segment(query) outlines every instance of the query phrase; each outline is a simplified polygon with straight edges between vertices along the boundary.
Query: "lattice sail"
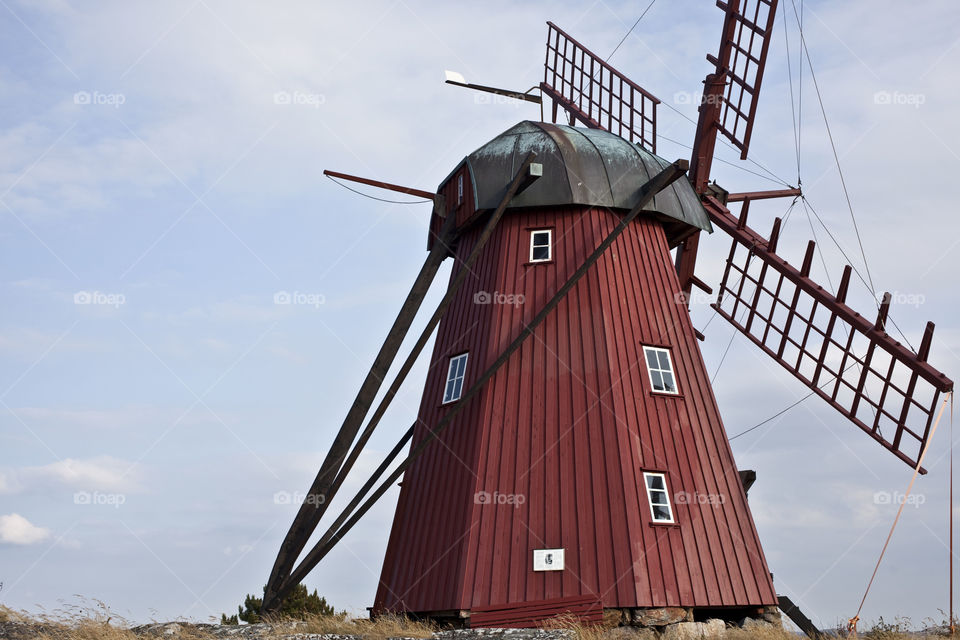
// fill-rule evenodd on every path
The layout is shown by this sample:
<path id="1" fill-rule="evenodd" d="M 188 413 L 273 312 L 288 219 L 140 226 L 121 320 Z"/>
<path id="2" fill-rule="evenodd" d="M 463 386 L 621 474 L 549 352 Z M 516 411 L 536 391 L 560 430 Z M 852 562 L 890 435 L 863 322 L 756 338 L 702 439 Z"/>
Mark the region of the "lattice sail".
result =
<path id="1" fill-rule="evenodd" d="M 777 7 L 777 0 L 720 0 L 716 4 L 727 12 L 718 56 L 707 56 L 708 60 L 715 65 L 717 74 L 726 74 L 727 82 L 722 95 L 722 107 L 717 125 L 719 129 L 741 152 L 741 159 L 746 159 L 752 133 L 760 90 Z"/>
<path id="2" fill-rule="evenodd" d="M 714 224 L 734 237 L 714 309 L 724 318 L 823 399 L 904 462 L 914 467 L 926 443 L 941 393 L 952 391 L 953 381 L 927 363 L 934 326 L 929 322 L 917 355 L 886 334 L 885 328 L 891 297 L 886 293 L 875 323 L 850 309 L 845 303 L 852 268 L 846 267 L 835 297 L 809 278 L 815 247 L 811 241 L 799 271 L 776 254 L 780 222 L 778 218 L 768 240 L 746 226 L 747 200 L 739 218 L 734 216 L 718 201 L 709 196 L 704 202 Z"/>
<path id="3" fill-rule="evenodd" d="M 575 120 L 591 128 L 604 129 L 643 146 L 652 152 L 656 153 L 656 108 L 660 101 L 586 48 L 549 21 L 544 80 L 540 85 L 541 91 L 553 100 L 552 121 L 557 122 L 559 107 L 566 111 L 572 125 Z"/>

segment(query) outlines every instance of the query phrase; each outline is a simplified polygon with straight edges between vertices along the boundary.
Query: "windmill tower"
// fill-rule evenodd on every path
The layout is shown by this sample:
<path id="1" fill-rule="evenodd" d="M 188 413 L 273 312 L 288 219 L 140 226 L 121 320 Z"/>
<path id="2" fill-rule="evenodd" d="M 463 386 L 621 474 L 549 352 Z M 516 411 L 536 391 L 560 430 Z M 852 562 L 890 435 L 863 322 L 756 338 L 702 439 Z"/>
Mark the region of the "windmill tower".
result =
<path id="1" fill-rule="evenodd" d="M 845 305 L 853 269 L 846 267 L 835 296 L 809 278 L 816 245 L 809 243 L 799 270 L 777 254 L 779 218 L 768 238 L 747 226 L 748 205 L 758 199 L 800 196 L 800 189 L 733 194 L 709 182 L 715 144 L 721 134 L 747 157 L 777 0 L 718 2 L 725 14 L 721 45 L 705 84 L 691 160 L 671 163 L 656 155 L 656 99 L 550 22 L 541 96 L 550 100 L 553 123 L 522 121 L 467 156 L 432 193 L 341 174 L 331 174 L 433 200 L 427 258 L 281 548 L 266 590 L 265 609 L 273 609 L 399 478 L 403 482 L 373 610 L 455 619 L 473 626 L 522 626 L 564 610 L 595 620 L 604 609 L 630 610 L 641 616 L 758 615 L 779 603 L 703 361 L 686 303 L 693 286 L 710 291 L 694 273 L 700 233 L 719 229 L 733 239 L 714 308 L 764 352 L 881 445 L 909 465 L 918 467 L 941 395 L 952 391 L 953 382 L 926 362 L 934 332 L 930 323 L 916 354 L 886 333 L 890 296 L 885 295 L 872 322 Z M 435 328 L 437 336 L 417 420 L 313 548 L 296 564 L 314 530 Z M 449 256 L 454 262 L 446 294 L 364 427 L 363 423 L 440 263 Z M 452 83 L 538 102 L 542 98 L 456 81 Z M 738 216 L 728 207 L 742 202 Z"/>

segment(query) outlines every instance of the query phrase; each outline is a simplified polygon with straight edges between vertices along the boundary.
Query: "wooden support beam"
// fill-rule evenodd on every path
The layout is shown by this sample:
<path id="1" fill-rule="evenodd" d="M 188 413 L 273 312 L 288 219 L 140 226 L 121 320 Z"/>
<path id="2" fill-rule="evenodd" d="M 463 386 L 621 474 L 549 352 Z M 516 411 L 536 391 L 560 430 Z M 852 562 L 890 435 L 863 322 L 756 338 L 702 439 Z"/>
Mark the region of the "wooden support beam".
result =
<path id="1" fill-rule="evenodd" d="M 291 574 L 284 587 L 290 589 L 300 583 L 303 579 L 363 516 L 435 439 L 468 404 L 471 400 L 509 359 L 577 283 L 659 192 L 671 184 L 685 173 L 690 165 L 684 160 L 678 160 L 659 173 L 642 187 L 638 203 L 618 224 L 528 324 L 524 326 L 520 333 L 465 393 L 458 402 L 429 431 L 408 456 L 362 505 L 359 505 L 367 492 L 362 488 L 320 540 Z"/>
<path id="2" fill-rule="evenodd" d="M 315 528 L 319 513 L 325 508 L 327 494 L 338 473 L 366 415 L 377 394 L 410 327 L 449 249 L 453 234 L 455 216 L 449 216 L 445 222 L 438 239 L 429 253 L 409 292 L 332 444 L 308 493 L 309 496 L 323 498 L 304 500 L 281 546 L 264 593 L 264 606 L 266 611 L 274 611 L 280 604 L 278 591 Z"/>
<path id="3" fill-rule="evenodd" d="M 490 216 L 471 252 L 463 263 L 418 339 L 356 443 L 327 494 L 327 504 L 335 496 L 377 426 L 428 342 L 434 331 L 460 289 L 503 216 L 509 203 L 524 184 L 529 184 L 529 169 L 536 154 L 530 152 L 521 165 L 497 208 Z M 321 508 L 320 517 L 326 510 Z"/>
<path id="4" fill-rule="evenodd" d="M 328 170 L 324 170 L 323 174 L 329 177 L 341 179 L 363 184 L 427 199 L 434 200 L 438 194 L 426 191 L 385 182 L 360 177 L 348 174 Z"/>
<path id="5" fill-rule="evenodd" d="M 778 607 L 812 640 L 828 640 L 828 636 L 819 630 L 807 616 L 802 613 L 789 597 L 785 596 L 778 596 Z"/>
<path id="6" fill-rule="evenodd" d="M 315 529 L 330 503 L 339 490 L 382 417 L 437 326 L 453 299 L 503 215 L 508 205 L 523 184 L 530 184 L 531 178 L 529 170 L 536 155 L 530 151 L 516 173 L 499 205 L 490 217 L 476 244 L 418 339 L 360 437 L 344 461 L 338 467 L 332 482 L 326 487 L 307 524 L 303 529 L 305 536 L 299 544 L 298 555 Z M 287 584 L 287 576 L 283 575 L 276 591 L 276 598 L 269 603 L 278 606 L 284 597 L 298 582 Z M 452 226 L 455 216 L 450 216 L 445 225 Z M 264 602 L 265 612 L 274 609 L 267 609 L 267 601 L 265 597 Z M 446 244 L 438 241 L 434 248 Z M 350 439 L 351 444 L 356 434 L 355 430 Z M 292 569 L 292 562 L 286 571 Z M 386 369 L 381 379 L 386 376 Z"/>
<path id="7" fill-rule="evenodd" d="M 727 198 L 727 203 L 738 202 L 749 200 L 758 200 L 789 197 L 798 197 L 802 196 L 802 192 L 800 188 L 789 188 L 791 189 L 773 190 L 750 192 L 730 193 Z"/>

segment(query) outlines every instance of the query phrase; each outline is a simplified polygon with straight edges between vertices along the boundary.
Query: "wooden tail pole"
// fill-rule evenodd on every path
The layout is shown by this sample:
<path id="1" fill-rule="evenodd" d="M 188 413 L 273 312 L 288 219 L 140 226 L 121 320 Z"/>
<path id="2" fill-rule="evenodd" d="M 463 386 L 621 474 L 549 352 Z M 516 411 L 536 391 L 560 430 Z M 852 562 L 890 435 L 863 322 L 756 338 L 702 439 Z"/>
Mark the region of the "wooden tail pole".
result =
<path id="1" fill-rule="evenodd" d="M 280 606 L 279 589 L 316 526 L 318 517 L 327 501 L 326 496 L 389 369 L 449 249 L 448 243 L 451 238 L 455 216 L 450 215 L 445 222 L 439 238 L 429 253 L 420 271 L 335 438 L 308 493 L 309 499 L 302 504 L 281 546 L 265 590 L 263 609 L 268 612 L 276 610 Z"/>
<path id="2" fill-rule="evenodd" d="M 397 480 L 409 466 L 424 450 L 450 423 L 453 419 L 498 371 L 594 264 L 659 192 L 684 175 L 690 164 L 686 160 L 678 160 L 659 173 L 642 187 L 639 202 L 618 224 L 512 342 L 466 392 L 460 400 L 417 445 L 408 456 L 362 505 L 357 509 L 367 491 L 361 490 L 314 547 L 292 573 L 284 587 L 291 588 L 300 582 Z"/>

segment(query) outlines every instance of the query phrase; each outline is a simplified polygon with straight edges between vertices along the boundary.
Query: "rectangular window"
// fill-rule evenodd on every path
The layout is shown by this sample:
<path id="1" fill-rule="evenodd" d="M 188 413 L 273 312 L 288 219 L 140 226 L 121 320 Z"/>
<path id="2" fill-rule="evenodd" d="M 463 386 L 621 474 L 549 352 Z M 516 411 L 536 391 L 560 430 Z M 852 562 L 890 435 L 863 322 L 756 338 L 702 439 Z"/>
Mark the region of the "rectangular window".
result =
<path id="1" fill-rule="evenodd" d="M 547 262 L 552 260 L 552 230 L 537 230 L 531 232 L 530 253 L 530 262 Z"/>
<path id="2" fill-rule="evenodd" d="M 468 355 L 469 354 L 465 353 L 452 357 L 449 362 L 448 371 L 443 400 L 443 404 L 454 402 L 460 399 L 462 395 L 465 371 Z"/>
<path id="3" fill-rule="evenodd" d="M 671 394 L 679 394 L 669 351 L 663 348 L 643 346 L 652 389 L 656 392 Z"/>
<path id="4" fill-rule="evenodd" d="M 644 472 L 643 474 L 653 521 L 659 523 L 673 523 L 674 520 L 666 485 L 665 475 L 662 473 L 652 473 Z"/>

